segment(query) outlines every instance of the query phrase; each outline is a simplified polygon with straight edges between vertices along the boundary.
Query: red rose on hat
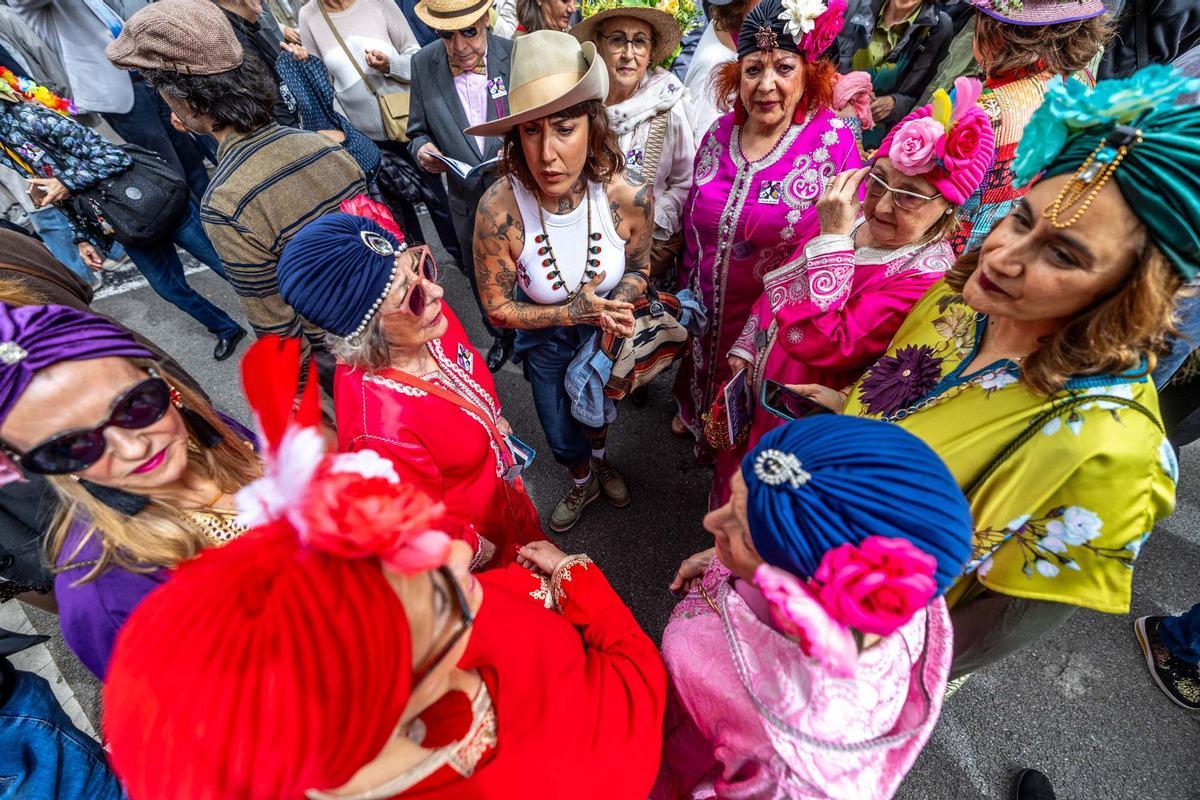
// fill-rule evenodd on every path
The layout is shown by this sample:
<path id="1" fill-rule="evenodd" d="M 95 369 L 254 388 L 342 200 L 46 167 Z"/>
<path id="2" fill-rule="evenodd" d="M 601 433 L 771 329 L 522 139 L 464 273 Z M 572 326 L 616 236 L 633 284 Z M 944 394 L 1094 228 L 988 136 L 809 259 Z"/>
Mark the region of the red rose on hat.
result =
<path id="1" fill-rule="evenodd" d="M 949 135 L 937 142 L 937 154 L 948 172 L 954 173 L 966 169 L 978 159 L 979 150 L 986 140 L 991 147 L 991 121 L 981 109 L 976 108 L 965 114 L 954 126 Z"/>

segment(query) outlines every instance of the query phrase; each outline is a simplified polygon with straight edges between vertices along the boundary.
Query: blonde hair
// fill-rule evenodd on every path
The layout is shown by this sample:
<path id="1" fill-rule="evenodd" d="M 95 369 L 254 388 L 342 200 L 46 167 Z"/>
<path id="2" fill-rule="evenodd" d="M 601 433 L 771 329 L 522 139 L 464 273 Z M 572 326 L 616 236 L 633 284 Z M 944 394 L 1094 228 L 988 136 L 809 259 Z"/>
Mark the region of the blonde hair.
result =
<path id="1" fill-rule="evenodd" d="M 46 303 L 45 298 L 35 291 L 31 289 L 23 282 L 19 280 L 0 278 L 0 302 L 13 306 L 41 305 Z"/>
<path id="2" fill-rule="evenodd" d="M 147 506 L 133 517 L 110 507 L 91 495 L 80 482 L 67 475 L 46 476 L 60 498 L 61 506 L 46 545 L 49 563 L 65 562 L 58 571 L 87 566 L 92 568 L 77 583 L 92 581 L 112 566 L 143 573 L 163 567 L 171 567 L 194 556 L 208 545 L 204 534 L 184 511 L 166 502 L 150 498 Z M 183 415 L 189 438 L 188 469 L 212 480 L 223 493 L 234 493 L 261 475 L 261 465 L 253 450 L 212 408 L 198 393 L 186 385 L 173 383 L 185 407 L 204 419 L 223 439 L 211 448 L 197 442 L 197 433 Z M 88 520 L 89 528 L 73 552 L 63 553 L 69 532 L 79 520 Z M 73 562 L 83 547 L 94 536 L 101 545 L 101 556 L 95 562 Z M 155 362 L 144 359 L 129 359 L 142 369 L 161 368 Z"/>

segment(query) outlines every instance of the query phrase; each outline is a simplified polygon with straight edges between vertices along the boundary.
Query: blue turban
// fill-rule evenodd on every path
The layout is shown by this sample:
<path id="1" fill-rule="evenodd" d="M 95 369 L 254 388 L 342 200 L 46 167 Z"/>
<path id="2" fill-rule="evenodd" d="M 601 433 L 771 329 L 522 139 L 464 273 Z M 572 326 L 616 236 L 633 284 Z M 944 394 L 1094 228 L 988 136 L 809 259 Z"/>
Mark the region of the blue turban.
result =
<path id="1" fill-rule="evenodd" d="M 804 578 L 813 576 L 827 551 L 844 544 L 858 544 L 871 535 L 905 539 L 937 560 L 936 578 L 940 595 L 958 578 L 971 553 L 973 526 L 968 504 L 952 474 L 933 450 L 900 426 L 869 419 L 826 414 L 791 422 L 766 434 L 742 462 L 742 473 L 748 488 L 747 517 L 755 549 L 767 563 Z"/>
<path id="2" fill-rule="evenodd" d="M 395 238 L 372 220 L 343 213 L 335 213 L 320 217 L 304 226 L 286 245 L 277 266 L 279 291 L 285 302 L 312 323 L 337 336 L 349 337 L 360 333 L 374 316 L 390 289 L 395 276 L 395 254 L 403 249 Z"/>

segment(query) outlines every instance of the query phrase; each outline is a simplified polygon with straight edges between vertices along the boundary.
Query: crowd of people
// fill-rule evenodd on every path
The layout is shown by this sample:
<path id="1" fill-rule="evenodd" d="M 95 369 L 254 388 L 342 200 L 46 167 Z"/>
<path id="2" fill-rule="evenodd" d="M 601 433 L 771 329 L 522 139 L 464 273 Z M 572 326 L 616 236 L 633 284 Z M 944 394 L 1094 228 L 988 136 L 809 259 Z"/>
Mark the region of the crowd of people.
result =
<path id="1" fill-rule="evenodd" d="M 1077 608 L 1127 615 L 1137 557 L 1154 527 L 1174 510 L 1179 452 L 1200 430 L 1200 15 L 1178 3 L 1037 0 L 306 0 L 9 0 L 0 9 L 0 182 L 11 204 L 0 234 L 0 598 L 56 612 L 65 645 L 103 685 L 101 743 L 74 727 L 43 679 L 6 660 L 45 638 L 0 631 L 0 798 L 251 800 L 438 798 L 892 798 L 959 685 L 1070 621 Z M 559 549 L 598 499 L 622 509 L 636 502 L 607 436 L 620 415 L 642 413 L 649 384 L 673 367 L 675 415 L 661 421 L 712 474 L 704 525 L 715 546 L 684 559 L 669 586 L 680 599 L 657 646 L 590 557 Z M 89 306 L 108 266 L 127 257 L 151 288 L 210 332 L 217 361 L 238 355 L 251 419 L 235 419 L 166 350 Z M 1152 681 L 1180 708 L 1200 711 L 1200 604 L 1180 615 L 1140 617 L 1132 625 Z M 524 485 L 535 451 L 514 434 L 503 405 L 530 401 L 563 481 L 551 513 L 540 516 Z M 178 246 L 230 283 L 256 339 L 187 281 Z M 451 309 L 438 279 L 456 264 L 470 282 L 471 308 Z M 1049 778 L 1026 770 L 1015 787 L 1017 800 L 1054 800 Z M 502 397 L 492 376 L 511 360 L 529 384 L 528 395 Z"/>

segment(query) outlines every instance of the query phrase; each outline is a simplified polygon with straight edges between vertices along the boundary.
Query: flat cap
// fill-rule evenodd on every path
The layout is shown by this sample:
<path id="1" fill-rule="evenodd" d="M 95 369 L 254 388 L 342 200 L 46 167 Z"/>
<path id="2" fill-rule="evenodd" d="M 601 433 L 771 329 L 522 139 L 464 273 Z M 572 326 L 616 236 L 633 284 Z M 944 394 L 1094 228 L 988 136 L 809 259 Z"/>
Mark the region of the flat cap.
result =
<path id="1" fill-rule="evenodd" d="M 162 69 L 189 75 L 212 75 L 235 69 L 243 63 L 243 50 L 229 21 L 222 10 L 210 0 L 159 0 L 148 5 L 127 20 L 118 38 L 107 46 L 106 55 L 115 66 L 125 69 Z"/>

